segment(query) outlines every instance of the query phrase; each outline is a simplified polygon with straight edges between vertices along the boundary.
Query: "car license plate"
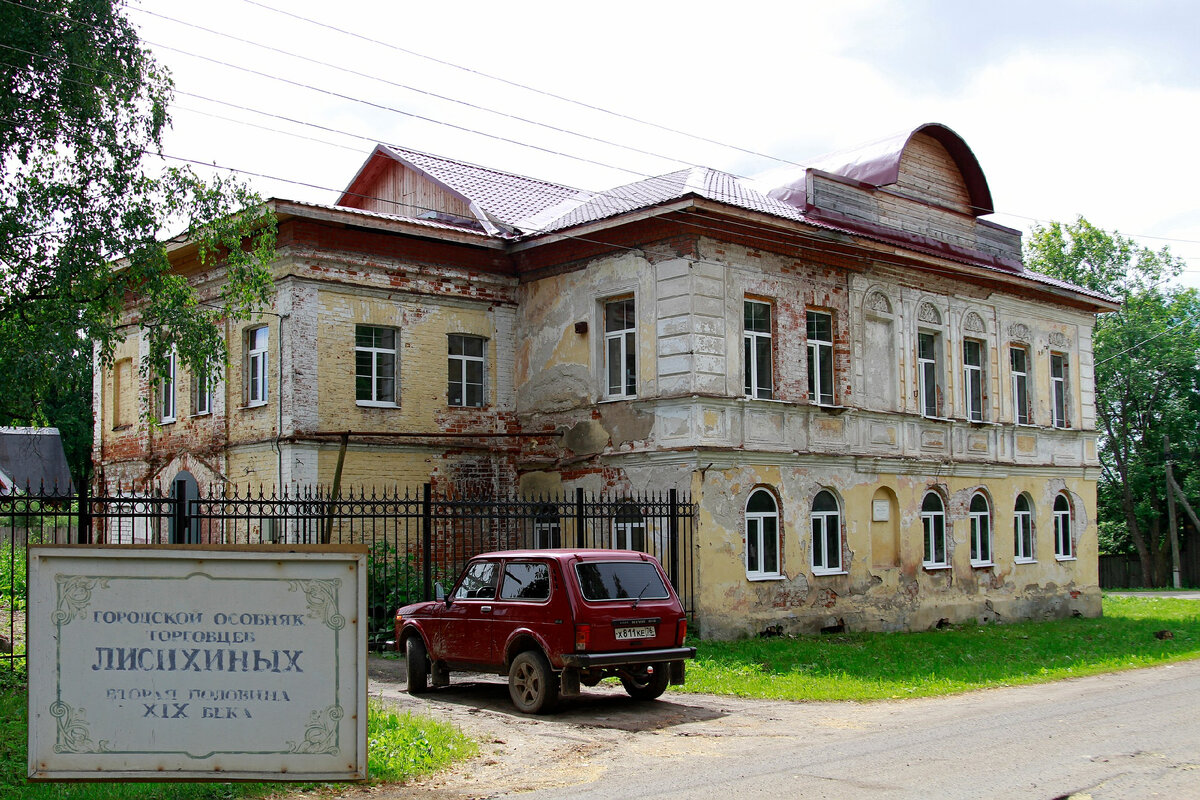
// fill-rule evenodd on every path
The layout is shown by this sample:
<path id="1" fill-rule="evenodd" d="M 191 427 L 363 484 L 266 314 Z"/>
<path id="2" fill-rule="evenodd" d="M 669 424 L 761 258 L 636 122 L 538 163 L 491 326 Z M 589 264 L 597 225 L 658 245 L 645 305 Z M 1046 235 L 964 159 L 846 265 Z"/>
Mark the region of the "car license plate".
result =
<path id="1" fill-rule="evenodd" d="M 655 634 L 655 626 L 640 626 L 638 627 L 623 627 L 615 629 L 615 638 L 618 640 L 627 640 L 649 638 L 653 638 Z"/>

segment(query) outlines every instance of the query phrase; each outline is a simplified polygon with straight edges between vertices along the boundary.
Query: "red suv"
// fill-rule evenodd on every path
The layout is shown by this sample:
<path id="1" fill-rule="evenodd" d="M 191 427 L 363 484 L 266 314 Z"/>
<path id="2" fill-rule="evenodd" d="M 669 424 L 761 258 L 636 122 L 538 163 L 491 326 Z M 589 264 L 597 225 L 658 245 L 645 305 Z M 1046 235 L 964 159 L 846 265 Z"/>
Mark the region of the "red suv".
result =
<path id="1" fill-rule="evenodd" d="M 669 684 L 683 684 L 686 659 L 694 657 L 695 648 L 683 646 L 687 624 L 683 609 L 658 561 L 648 554 L 623 550 L 561 550 L 517 550 L 483 554 L 470 561 L 448 596 L 438 587 L 438 600 L 405 606 L 396 612 L 395 648 L 405 653 L 409 693 L 415 694 L 448 684 L 451 671 L 492 672 L 508 676 L 510 694 L 517 709 L 528 714 L 551 711 L 559 697 L 578 696 L 581 685 L 593 686 L 605 677 L 619 677 L 626 691 L 635 699 L 652 700 L 661 695 Z"/>

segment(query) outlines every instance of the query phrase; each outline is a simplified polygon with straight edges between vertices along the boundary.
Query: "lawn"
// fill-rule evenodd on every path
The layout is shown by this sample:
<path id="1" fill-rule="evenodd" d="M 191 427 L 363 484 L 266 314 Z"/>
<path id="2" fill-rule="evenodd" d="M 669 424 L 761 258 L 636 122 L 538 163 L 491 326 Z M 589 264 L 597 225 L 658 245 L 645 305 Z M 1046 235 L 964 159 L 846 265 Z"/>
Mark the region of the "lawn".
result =
<path id="1" fill-rule="evenodd" d="M 810 637 L 761 638 L 731 642 L 697 642 L 697 659 L 688 666 L 687 682 L 682 691 L 789 700 L 872 700 L 953 694 L 977 689 L 1035 683 L 1166 663 L 1200 657 L 1200 601 L 1157 597 L 1104 597 L 1102 618 L 958 627 L 912 634 L 853 633 Z M 1156 638 L 1155 632 L 1170 631 L 1170 638 Z"/>

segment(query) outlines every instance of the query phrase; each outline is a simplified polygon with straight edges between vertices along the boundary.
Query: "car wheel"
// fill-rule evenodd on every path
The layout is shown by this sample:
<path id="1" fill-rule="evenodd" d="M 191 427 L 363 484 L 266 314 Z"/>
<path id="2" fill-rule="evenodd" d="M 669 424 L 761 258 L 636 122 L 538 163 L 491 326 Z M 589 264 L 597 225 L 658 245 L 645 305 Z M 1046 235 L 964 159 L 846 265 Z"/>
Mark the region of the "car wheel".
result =
<path id="1" fill-rule="evenodd" d="M 667 662 L 649 664 L 633 670 L 621 676 L 621 681 L 627 693 L 636 700 L 654 700 L 663 694 L 668 685 L 670 676 Z"/>
<path id="2" fill-rule="evenodd" d="M 539 650 L 527 650 L 520 653 L 513 659 L 509 672 L 509 690 L 512 701 L 520 712 L 532 714 L 547 713 L 553 709 L 558 696 L 558 688 L 555 676 L 545 656 Z"/>
<path id="3" fill-rule="evenodd" d="M 429 664 L 426 646 L 419 635 L 412 635 L 405 641 L 405 652 L 407 689 L 410 694 L 420 694 L 428 691 Z"/>

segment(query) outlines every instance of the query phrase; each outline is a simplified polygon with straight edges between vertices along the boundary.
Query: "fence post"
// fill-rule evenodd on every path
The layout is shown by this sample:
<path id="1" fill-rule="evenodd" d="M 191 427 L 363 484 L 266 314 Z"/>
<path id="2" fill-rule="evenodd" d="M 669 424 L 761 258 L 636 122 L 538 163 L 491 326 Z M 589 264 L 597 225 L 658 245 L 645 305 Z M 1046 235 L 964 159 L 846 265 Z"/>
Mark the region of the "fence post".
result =
<path id="1" fill-rule="evenodd" d="M 680 590 L 678 545 L 679 537 L 679 514 L 677 488 L 670 488 L 668 494 L 669 500 L 668 541 L 670 550 L 669 569 L 670 578 L 677 594 Z"/>
<path id="2" fill-rule="evenodd" d="M 76 538 L 78 544 L 91 544 L 91 537 L 92 521 L 90 511 L 90 504 L 88 498 L 88 484 L 85 482 L 81 484 L 77 499 L 78 507 L 78 521 Z"/>
<path id="3" fill-rule="evenodd" d="M 581 487 L 576 487 L 575 507 L 576 525 L 576 545 L 579 549 L 587 547 L 586 540 L 584 510 L 584 489 Z"/>
<path id="4" fill-rule="evenodd" d="M 427 482 L 423 487 L 422 529 L 423 545 L 423 569 L 424 599 L 428 601 L 433 599 L 432 582 L 432 529 L 431 484 Z"/>

